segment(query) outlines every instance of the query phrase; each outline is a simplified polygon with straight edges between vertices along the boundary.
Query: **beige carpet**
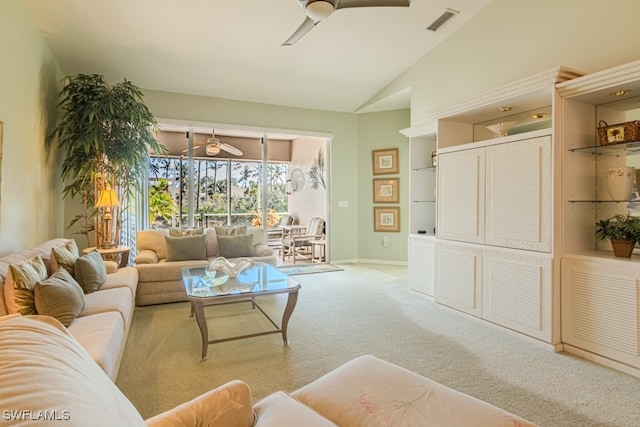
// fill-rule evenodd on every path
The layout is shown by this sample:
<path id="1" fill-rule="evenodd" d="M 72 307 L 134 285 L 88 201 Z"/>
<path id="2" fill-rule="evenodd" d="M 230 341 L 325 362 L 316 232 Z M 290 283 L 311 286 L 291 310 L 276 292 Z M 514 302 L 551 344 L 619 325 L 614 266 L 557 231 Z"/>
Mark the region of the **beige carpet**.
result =
<path id="1" fill-rule="evenodd" d="M 117 384 L 146 418 L 192 398 L 209 389 L 236 378 L 247 381 L 256 400 L 280 389 L 292 391 L 358 355 L 371 354 L 398 364 L 458 390 L 494 404 L 543 426 L 607 427 L 640 426 L 640 379 L 568 355 L 555 353 L 543 346 L 435 304 L 429 299 L 407 289 L 406 268 L 368 265 L 341 265 L 345 271 L 292 277 L 302 284 L 299 300 L 289 326 L 290 347 L 284 348 L 279 334 L 209 346 L 209 360 L 200 363 L 200 339 L 195 320 L 189 317 L 189 305 L 182 303 L 137 308 Z M 211 336 L 216 338 L 260 329 L 270 325 L 248 304 L 207 308 Z M 262 306 L 279 318 L 286 296 L 264 297 Z"/>

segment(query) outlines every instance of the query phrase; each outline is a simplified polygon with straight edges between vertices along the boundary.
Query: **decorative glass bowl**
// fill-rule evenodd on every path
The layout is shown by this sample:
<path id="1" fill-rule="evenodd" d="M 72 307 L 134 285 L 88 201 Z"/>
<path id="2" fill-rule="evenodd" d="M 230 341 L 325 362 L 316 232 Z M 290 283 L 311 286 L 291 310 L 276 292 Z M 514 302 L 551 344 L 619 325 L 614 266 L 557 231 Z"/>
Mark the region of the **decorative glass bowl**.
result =
<path id="1" fill-rule="evenodd" d="M 508 121 L 505 122 L 498 123 L 491 125 L 485 127 L 494 133 L 496 138 L 501 137 L 507 136 L 509 131 L 518 121 Z"/>
<path id="2" fill-rule="evenodd" d="M 253 266 L 254 266 L 254 262 L 248 258 L 238 258 L 234 261 L 230 261 L 223 257 L 218 257 L 213 260 L 210 264 L 207 270 L 210 272 L 221 271 L 226 274 L 227 278 L 234 278 L 244 270 Z"/>

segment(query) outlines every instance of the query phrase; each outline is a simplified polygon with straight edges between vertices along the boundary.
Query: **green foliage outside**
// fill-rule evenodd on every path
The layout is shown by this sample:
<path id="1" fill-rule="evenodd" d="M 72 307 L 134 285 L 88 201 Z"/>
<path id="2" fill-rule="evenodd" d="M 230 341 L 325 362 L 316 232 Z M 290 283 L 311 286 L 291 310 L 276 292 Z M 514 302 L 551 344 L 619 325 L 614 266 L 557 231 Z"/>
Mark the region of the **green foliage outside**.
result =
<path id="1" fill-rule="evenodd" d="M 231 225 L 250 224 L 261 213 L 261 192 L 260 183 L 262 163 L 228 160 L 194 159 L 195 191 L 196 197 L 194 209 L 196 221 L 203 215 L 226 224 L 229 212 L 231 212 Z M 173 158 L 151 158 L 150 176 L 167 180 L 167 193 L 174 194 L 173 199 L 183 219 L 187 217 L 187 201 L 189 184 L 187 160 Z M 267 204 L 269 211 L 276 213 L 277 217 L 288 211 L 288 202 L 285 190 L 287 171 L 287 164 L 272 163 L 268 165 Z M 229 167 L 231 170 L 231 179 L 228 183 Z M 231 187 L 231 196 L 227 193 Z"/>

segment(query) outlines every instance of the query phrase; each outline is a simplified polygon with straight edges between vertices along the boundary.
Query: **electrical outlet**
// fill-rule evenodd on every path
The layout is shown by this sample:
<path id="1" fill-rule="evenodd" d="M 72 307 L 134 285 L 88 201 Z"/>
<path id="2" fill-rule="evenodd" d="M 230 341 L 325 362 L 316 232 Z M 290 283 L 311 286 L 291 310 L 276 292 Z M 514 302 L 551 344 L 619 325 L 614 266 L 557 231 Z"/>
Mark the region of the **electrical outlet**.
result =
<path id="1" fill-rule="evenodd" d="M 389 239 L 386 235 L 384 238 L 383 236 L 383 242 L 382 242 L 384 247 L 388 247 L 389 245 Z"/>

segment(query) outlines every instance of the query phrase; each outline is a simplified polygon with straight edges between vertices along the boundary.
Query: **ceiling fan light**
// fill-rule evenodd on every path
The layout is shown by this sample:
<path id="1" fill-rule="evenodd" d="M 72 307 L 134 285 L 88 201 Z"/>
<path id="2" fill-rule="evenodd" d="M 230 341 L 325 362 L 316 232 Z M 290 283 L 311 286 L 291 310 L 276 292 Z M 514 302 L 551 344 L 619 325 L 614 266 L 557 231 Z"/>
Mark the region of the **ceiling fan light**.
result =
<path id="1" fill-rule="evenodd" d="M 207 145 L 205 149 L 206 154 L 210 156 L 214 156 L 220 153 L 220 149 L 218 146 L 211 144 L 209 145 Z"/>
<path id="2" fill-rule="evenodd" d="M 323 0 L 319 0 L 317 1 L 313 1 L 308 3 L 305 8 L 305 12 L 307 16 L 317 22 L 323 20 L 327 18 L 335 11 L 335 7 L 331 2 Z"/>

